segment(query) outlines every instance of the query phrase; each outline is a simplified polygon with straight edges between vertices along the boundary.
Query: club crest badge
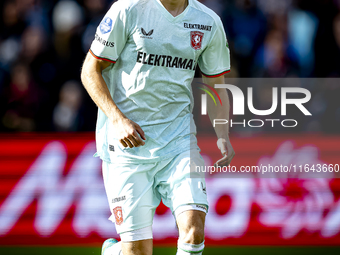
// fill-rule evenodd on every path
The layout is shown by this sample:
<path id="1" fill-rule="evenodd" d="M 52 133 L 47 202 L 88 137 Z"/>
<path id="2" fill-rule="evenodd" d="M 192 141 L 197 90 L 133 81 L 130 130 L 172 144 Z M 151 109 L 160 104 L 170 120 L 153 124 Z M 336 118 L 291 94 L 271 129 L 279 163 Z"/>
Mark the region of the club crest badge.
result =
<path id="1" fill-rule="evenodd" d="M 105 34 L 111 31 L 112 29 L 112 22 L 111 18 L 107 17 L 106 17 L 100 24 L 99 28 L 102 34 Z"/>
<path id="2" fill-rule="evenodd" d="M 202 48 L 202 44 L 204 33 L 197 31 L 192 31 L 191 34 L 191 47 L 196 50 L 198 50 Z"/>
<path id="3" fill-rule="evenodd" d="M 115 217 L 115 221 L 117 225 L 121 225 L 123 221 L 123 217 L 122 208 L 121 206 L 117 206 L 119 207 L 115 207 L 113 210 L 113 213 Z"/>

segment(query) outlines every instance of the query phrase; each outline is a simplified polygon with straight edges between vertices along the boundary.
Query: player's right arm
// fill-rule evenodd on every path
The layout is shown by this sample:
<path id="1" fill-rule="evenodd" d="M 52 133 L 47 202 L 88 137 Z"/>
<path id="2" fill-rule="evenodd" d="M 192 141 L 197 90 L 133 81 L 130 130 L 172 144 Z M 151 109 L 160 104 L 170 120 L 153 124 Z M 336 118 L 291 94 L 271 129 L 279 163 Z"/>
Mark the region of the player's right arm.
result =
<path id="1" fill-rule="evenodd" d="M 119 109 L 113 100 L 107 85 L 102 76 L 102 71 L 112 63 L 103 60 L 97 59 L 88 52 L 82 68 L 81 77 L 82 82 L 85 88 L 92 99 L 96 104 L 106 115 L 113 125 L 116 135 L 116 137 L 124 147 L 137 147 L 142 146 L 146 143 L 142 139 L 146 139 L 143 131 L 140 126 L 136 123 L 127 118 Z"/>

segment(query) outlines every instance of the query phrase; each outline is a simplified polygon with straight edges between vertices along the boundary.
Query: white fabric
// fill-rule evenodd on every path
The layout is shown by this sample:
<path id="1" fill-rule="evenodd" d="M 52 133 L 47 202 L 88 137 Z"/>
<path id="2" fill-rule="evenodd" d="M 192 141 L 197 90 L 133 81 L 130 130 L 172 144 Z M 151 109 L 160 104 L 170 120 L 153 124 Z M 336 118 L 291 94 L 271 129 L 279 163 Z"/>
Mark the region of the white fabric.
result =
<path id="1" fill-rule="evenodd" d="M 145 145 L 137 148 L 124 148 L 115 137 L 116 132 L 106 115 L 99 109 L 96 132 L 97 154 L 103 160 L 111 163 L 122 162 L 155 162 L 170 158 L 197 145 L 191 145 L 190 134 L 195 135 L 196 131 L 192 113 L 193 101 L 191 84 L 198 64 L 205 75 L 218 75 L 230 69 L 230 62 L 229 49 L 221 20 L 215 13 L 196 0 L 189 0 L 189 4 L 185 11 L 174 18 L 158 0 L 117 0 L 107 13 L 98 27 L 94 40 L 91 46 L 91 52 L 95 57 L 115 63 L 103 71 L 102 75 L 110 91 L 114 101 L 122 112 L 130 119 L 140 125 L 144 131 L 147 139 Z"/>
<path id="2" fill-rule="evenodd" d="M 174 213 L 175 214 L 175 218 L 177 218 L 179 214 L 180 214 L 186 211 L 193 210 L 201 211 L 205 213 L 207 213 L 207 209 L 205 205 L 195 204 L 189 204 L 187 205 L 183 205 L 177 208 Z"/>
<path id="3" fill-rule="evenodd" d="M 148 226 L 140 229 L 122 233 L 121 232 L 120 237 L 122 242 L 126 242 L 137 241 L 142 240 L 153 239 L 152 228 L 152 226 Z"/>
<path id="4" fill-rule="evenodd" d="M 203 175 L 190 172 L 198 166 L 204 166 L 204 161 L 198 150 L 193 151 L 187 151 L 180 154 L 173 158 L 155 163 L 141 164 L 143 163 L 117 163 L 111 164 L 103 160 L 102 169 L 105 189 L 112 215 L 109 219 L 116 224 L 117 233 L 122 233 L 143 228 L 147 226 L 151 226 L 153 222 L 154 213 L 161 200 L 166 206 L 170 208 L 173 214 L 179 208 L 183 205 L 197 205 L 195 209 L 205 205 L 208 209 L 208 204 L 206 192 L 206 183 Z"/>
<path id="5" fill-rule="evenodd" d="M 203 251 L 205 246 L 203 241 L 202 243 L 197 245 L 195 244 L 182 243 L 179 239 L 178 241 L 178 247 L 177 254 L 175 255 L 185 255 L 192 254 L 201 255 Z"/>
<path id="6" fill-rule="evenodd" d="M 122 255 L 122 253 L 121 242 L 119 242 L 105 249 L 101 255 Z"/>

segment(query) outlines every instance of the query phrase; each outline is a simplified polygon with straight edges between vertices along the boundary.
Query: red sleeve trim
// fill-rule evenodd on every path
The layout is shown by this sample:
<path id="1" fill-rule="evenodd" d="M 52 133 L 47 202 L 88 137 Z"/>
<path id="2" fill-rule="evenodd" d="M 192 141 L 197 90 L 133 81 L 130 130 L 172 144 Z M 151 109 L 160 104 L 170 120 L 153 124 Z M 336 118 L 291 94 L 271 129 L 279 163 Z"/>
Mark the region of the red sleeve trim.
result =
<path id="1" fill-rule="evenodd" d="M 89 51 L 93 57 L 100 60 L 107 61 L 114 64 L 117 62 L 112 60 L 111 60 L 107 58 L 104 58 L 97 56 L 93 53 L 91 49 Z"/>
<path id="2" fill-rule="evenodd" d="M 208 75 L 202 72 L 203 75 L 210 78 L 214 78 L 219 77 L 225 74 L 230 72 L 230 70 L 227 70 L 223 72 L 218 74 L 212 75 Z"/>

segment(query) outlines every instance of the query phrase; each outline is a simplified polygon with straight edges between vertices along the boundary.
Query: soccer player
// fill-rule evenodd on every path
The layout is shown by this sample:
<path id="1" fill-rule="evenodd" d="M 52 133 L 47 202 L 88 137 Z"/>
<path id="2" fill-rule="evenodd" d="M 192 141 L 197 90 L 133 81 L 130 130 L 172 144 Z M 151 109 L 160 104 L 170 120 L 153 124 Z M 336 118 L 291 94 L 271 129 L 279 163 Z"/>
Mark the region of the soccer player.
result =
<path id="1" fill-rule="evenodd" d="M 204 224 L 208 206 L 204 177 L 190 178 L 190 167 L 203 166 L 204 162 L 200 155 L 195 135 L 196 131 L 192 113 L 193 106 L 191 85 L 197 64 L 203 73 L 203 82 L 211 86 L 224 83 L 224 74 L 230 71 L 230 57 L 225 33 L 220 19 L 214 12 L 195 0 L 120 0 L 114 3 L 99 25 L 89 52 L 83 65 L 81 77 L 86 90 L 99 108 L 96 132 L 97 154 L 103 161 L 103 175 L 105 187 L 112 215 L 110 219 L 115 222 L 117 231 L 120 235 L 121 242 L 109 239 L 103 243 L 102 255 L 123 255 L 152 254 L 152 223 L 155 210 L 161 201 L 170 208 L 174 216 L 179 230 L 178 255 L 202 254 L 204 247 Z M 227 125 L 217 125 L 215 129 L 218 139 L 217 144 L 224 157 L 216 163 L 221 166 L 229 165 L 235 153 L 229 140 Z M 211 119 L 229 119 L 229 99 L 225 89 L 217 89 L 223 104 L 216 106 L 211 100 L 207 102 L 207 109 Z"/>

